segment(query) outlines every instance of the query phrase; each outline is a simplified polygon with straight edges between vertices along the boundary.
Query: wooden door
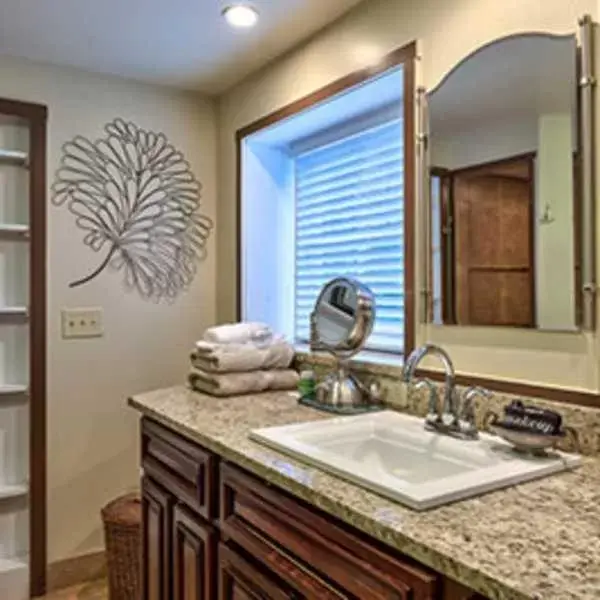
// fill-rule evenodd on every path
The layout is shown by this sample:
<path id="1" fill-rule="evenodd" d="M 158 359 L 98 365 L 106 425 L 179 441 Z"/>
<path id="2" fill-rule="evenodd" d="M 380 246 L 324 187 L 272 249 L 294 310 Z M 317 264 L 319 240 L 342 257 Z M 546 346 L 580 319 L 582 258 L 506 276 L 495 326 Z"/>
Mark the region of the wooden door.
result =
<path id="1" fill-rule="evenodd" d="M 142 596 L 143 600 L 171 600 L 172 548 L 172 519 L 174 499 L 166 490 L 145 475 L 142 480 L 142 513 L 143 517 L 142 528 Z"/>
<path id="2" fill-rule="evenodd" d="M 182 506 L 176 506 L 174 514 L 173 530 L 174 540 L 174 568 L 173 572 L 174 600 L 214 600 L 216 596 L 216 543 L 217 535 L 213 528 Z"/>
<path id="3" fill-rule="evenodd" d="M 457 323 L 463 325 L 496 325 L 530 327 L 535 326 L 534 301 L 534 284 L 533 229 L 534 207 L 532 181 L 532 160 L 520 159 L 522 164 L 512 161 L 491 167 L 481 167 L 453 174 L 454 235 L 455 253 L 455 302 Z"/>

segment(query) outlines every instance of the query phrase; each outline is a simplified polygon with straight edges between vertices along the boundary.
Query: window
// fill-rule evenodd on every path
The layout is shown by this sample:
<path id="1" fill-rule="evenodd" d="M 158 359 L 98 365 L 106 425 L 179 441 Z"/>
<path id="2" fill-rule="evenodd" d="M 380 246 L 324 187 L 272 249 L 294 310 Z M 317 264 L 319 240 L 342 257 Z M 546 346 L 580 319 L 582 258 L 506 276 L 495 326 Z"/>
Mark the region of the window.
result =
<path id="1" fill-rule="evenodd" d="M 376 299 L 376 323 L 367 346 L 372 349 L 398 352 L 403 350 L 404 304 L 403 144 L 403 122 L 396 118 L 352 135 L 301 154 L 295 158 L 296 224 L 295 257 L 295 338 L 299 341 L 309 341 L 309 317 L 320 290 L 325 282 L 339 275 L 354 277 L 371 289 Z"/>
<path id="2" fill-rule="evenodd" d="M 413 100 L 412 61 L 414 47 L 410 46 L 386 62 L 396 65 L 342 92 L 329 96 L 319 90 L 319 104 L 302 103 L 303 109 L 285 117 L 266 117 L 264 127 L 256 124 L 238 132 L 240 164 L 240 254 L 241 258 L 240 319 L 264 321 L 295 342 L 308 342 L 310 335 L 310 315 L 322 286 L 329 280 L 339 276 L 355 278 L 373 290 L 376 302 L 376 321 L 366 349 L 397 353 L 411 350 L 413 328 L 408 327 L 407 315 L 413 311 L 412 269 L 405 273 L 405 261 L 414 256 L 413 239 L 407 235 L 405 217 L 413 219 L 412 179 L 406 180 L 405 169 L 413 157 L 405 152 L 405 136 L 413 137 Z"/>

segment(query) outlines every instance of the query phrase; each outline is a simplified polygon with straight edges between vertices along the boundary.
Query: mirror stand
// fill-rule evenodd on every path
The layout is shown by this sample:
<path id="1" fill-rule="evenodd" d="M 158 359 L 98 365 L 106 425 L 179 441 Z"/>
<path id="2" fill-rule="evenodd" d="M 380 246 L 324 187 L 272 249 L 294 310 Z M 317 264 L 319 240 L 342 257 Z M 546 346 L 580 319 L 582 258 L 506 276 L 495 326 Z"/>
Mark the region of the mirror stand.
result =
<path id="1" fill-rule="evenodd" d="M 380 400 L 380 393 L 378 383 L 367 387 L 350 372 L 349 360 L 364 348 L 366 341 L 372 330 L 375 317 L 375 303 L 373 295 L 368 288 L 353 280 L 345 278 L 336 278 L 323 287 L 310 318 L 310 351 L 325 350 L 335 358 L 334 370 L 317 386 L 316 400 L 318 405 L 336 412 L 360 411 L 371 408 Z"/>

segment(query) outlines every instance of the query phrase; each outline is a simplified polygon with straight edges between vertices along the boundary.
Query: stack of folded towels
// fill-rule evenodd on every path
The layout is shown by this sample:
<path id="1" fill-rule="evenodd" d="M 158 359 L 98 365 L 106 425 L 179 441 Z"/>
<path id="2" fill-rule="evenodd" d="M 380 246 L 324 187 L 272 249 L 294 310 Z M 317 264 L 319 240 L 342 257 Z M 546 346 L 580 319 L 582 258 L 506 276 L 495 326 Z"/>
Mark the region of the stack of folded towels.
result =
<path id="1" fill-rule="evenodd" d="M 191 371 L 188 378 L 190 385 L 194 390 L 216 396 L 227 396 L 254 393 L 269 390 L 291 390 L 297 387 L 298 373 L 290 368 L 294 355 L 293 347 L 285 341 L 284 337 L 273 333 L 269 327 L 261 323 L 238 323 L 218 326 L 207 329 L 191 355 Z"/>

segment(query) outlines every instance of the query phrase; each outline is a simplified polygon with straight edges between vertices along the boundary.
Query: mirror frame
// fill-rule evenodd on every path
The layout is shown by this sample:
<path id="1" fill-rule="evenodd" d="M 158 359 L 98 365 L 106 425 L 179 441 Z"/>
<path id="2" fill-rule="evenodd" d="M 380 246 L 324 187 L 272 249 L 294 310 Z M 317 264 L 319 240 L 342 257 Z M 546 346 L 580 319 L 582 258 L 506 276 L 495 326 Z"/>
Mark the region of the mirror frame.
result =
<path id="1" fill-rule="evenodd" d="M 581 218 L 575 223 L 576 233 L 580 238 L 581 288 L 575 291 L 581 306 L 580 330 L 593 332 L 596 328 L 596 307 L 597 283 L 596 279 L 595 174 L 595 158 L 594 154 L 595 122 L 594 98 L 596 82 L 594 68 L 594 24 L 590 15 L 585 15 L 579 21 L 578 47 L 580 58 L 578 89 L 579 105 L 579 133 L 582 170 L 581 181 Z M 478 48 L 462 59 L 430 90 L 421 87 L 417 90 L 418 130 L 417 142 L 418 148 L 420 223 L 419 235 L 422 241 L 421 279 L 423 283 L 421 291 L 421 322 L 427 324 L 434 323 L 431 260 L 431 216 L 429 174 L 430 160 L 430 139 L 428 103 L 428 95 L 438 89 L 457 68 L 483 48 L 510 38 L 534 36 L 561 38 L 565 36 L 550 33 L 524 32 L 496 39 Z"/>

